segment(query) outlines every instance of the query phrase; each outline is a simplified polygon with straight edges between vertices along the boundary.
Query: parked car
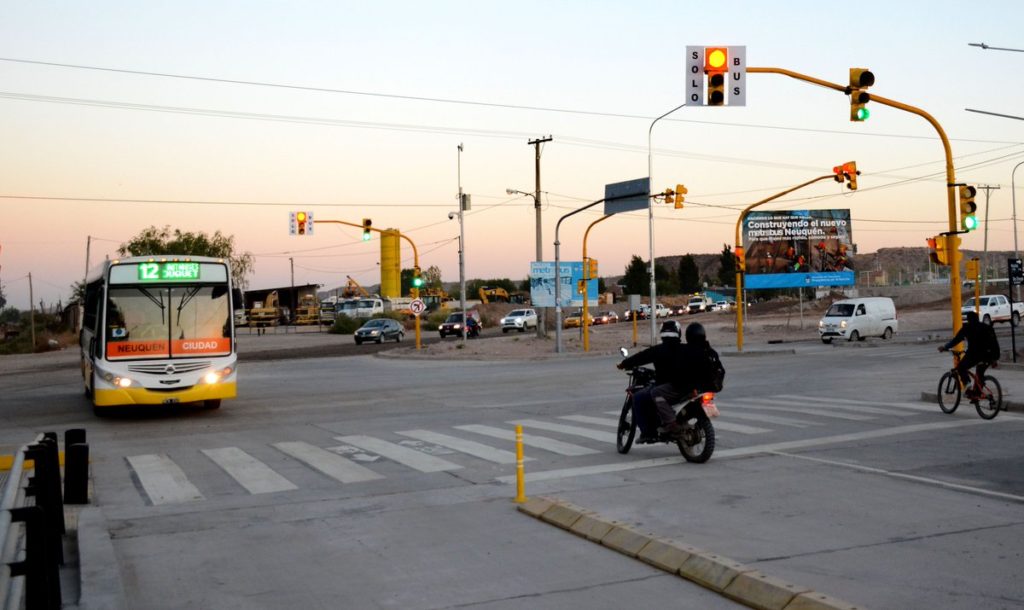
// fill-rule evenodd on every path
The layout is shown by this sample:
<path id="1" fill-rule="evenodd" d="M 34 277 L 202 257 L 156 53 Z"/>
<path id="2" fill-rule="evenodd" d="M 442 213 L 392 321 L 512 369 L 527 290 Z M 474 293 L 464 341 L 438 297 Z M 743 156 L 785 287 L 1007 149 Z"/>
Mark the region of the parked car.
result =
<path id="1" fill-rule="evenodd" d="M 449 335 L 454 336 L 462 336 L 463 315 L 460 311 L 449 315 L 445 321 L 439 327 L 439 334 L 442 339 Z M 469 318 L 474 321 L 467 327 L 467 337 L 478 337 L 482 326 L 478 312 L 470 309 L 467 313 Z"/>
<path id="2" fill-rule="evenodd" d="M 970 311 L 977 311 L 980 320 L 991 326 L 996 322 L 1009 322 L 1014 326 L 1018 325 L 1021 317 L 1024 313 L 1024 303 L 1015 302 L 1011 305 L 1006 296 L 999 294 L 994 295 L 982 295 L 978 301 L 977 309 L 973 297 L 962 304 L 962 318 L 966 320 L 966 313 Z"/>
<path id="3" fill-rule="evenodd" d="M 376 318 L 368 321 L 354 333 L 354 340 L 357 345 L 367 341 L 382 343 L 386 340 L 393 340 L 397 342 L 401 342 L 404 336 L 404 328 L 398 321 L 388 318 Z"/>
<path id="4" fill-rule="evenodd" d="M 580 311 L 576 311 L 563 320 L 563 327 L 566 328 L 580 327 L 582 323 L 582 315 Z M 588 312 L 586 312 L 588 325 L 593 325 L 593 315 Z"/>
<path id="5" fill-rule="evenodd" d="M 530 329 L 536 329 L 538 322 L 538 317 L 535 309 L 518 309 L 512 311 L 500 320 L 502 332 L 506 333 L 511 330 L 518 330 L 520 333 Z"/>
<path id="6" fill-rule="evenodd" d="M 656 317 L 660 318 L 667 317 L 671 315 L 671 311 L 668 307 L 660 303 L 656 305 Z"/>
<path id="7" fill-rule="evenodd" d="M 618 314 L 614 311 L 604 311 L 598 313 L 593 320 L 593 325 L 618 323 L 619 319 Z"/>

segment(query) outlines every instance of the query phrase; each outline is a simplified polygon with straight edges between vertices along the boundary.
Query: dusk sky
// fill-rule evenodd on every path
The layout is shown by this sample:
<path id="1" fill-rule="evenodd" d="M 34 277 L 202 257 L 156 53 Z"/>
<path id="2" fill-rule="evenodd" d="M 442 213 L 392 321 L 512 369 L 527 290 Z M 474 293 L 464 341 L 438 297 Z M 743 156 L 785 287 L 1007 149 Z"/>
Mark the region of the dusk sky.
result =
<path id="1" fill-rule="evenodd" d="M 379 283 L 379 239 L 362 243 L 359 230 L 320 225 L 310 237 L 288 236 L 288 212 L 307 209 L 317 217 L 398 228 L 417 243 L 422 268 L 438 265 L 445 281 L 458 281 L 458 223 L 446 217 L 456 207 L 461 153 L 461 182 L 474 207 L 465 217 L 467 278 L 526 277 L 535 249 L 533 200 L 505 192 L 534 189 L 534 149 L 527 140 L 550 135 L 541 159 L 545 259 L 554 259 L 554 226 L 561 215 L 604 196 L 604 185 L 648 175 L 648 129 L 653 119 L 684 102 L 686 45 L 746 45 L 748 66 L 784 68 L 845 85 L 850 67 L 871 68 L 877 80 L 870 92 L 923 108 L 940 121 L 951 141 L 959 181 L 997 186 L 986 212 L 984 190 L 977 199 L 989 249 L 1013 250 L 1011 171 L 1024 160 L 1024 121 L 967 112 L 966 108 L 1022 116 L 1024 53 L 969 47 L 970 42 L 1021 50 L 1024 4 L 1017 2 L 539 2 L 493 3 L 481 2 L 7 2 L 0 4 L 0 276 L 10 306 L 29 307 L 27 274 L 32 273 L 36 303 L 69 299 L 71 284 L 84 276 L 87 236 L 91 236 L 93 266 L 149 225 L 233 235 L 238 249 L 256 256 L 250 288 L 288 285 L 291 256 L 297 284 L 342 285 L 347 274 L 366 285 Z M 719 252 L 732 238 L 739 208 L 855 159 L 862 173 L 856 194 L 826 180 L 762 209 L 851 209 L 854 239 L 861 253 L 893 246 L 925 246 L 925 238 L 947 229 L 944 155 L 934 129 L 921 117 L 873 103 L 869 121 L 852 124 L 846 95 L 777 75 L 750 74 L 746 107 L 686 107 L 659 122 L 653 129 L 653 184 L 658 191 L 682 182 L 690 190 L 683 210 L 658 205 L 655 215 L 655 255 Z M 633 254 L 648 258 L 647 211 L 617 216 L 595 227 L 587 244 L 603 275 L 621 275 Z M 583 231 L 601 212 L 575 215 L 561 225 L 562 260 L 580 260 Z M 984 229 L 965 237 L 964 248 L 982 250 Z M 403 266 L 412 266 L 412 252 L 403 247 Z"/>

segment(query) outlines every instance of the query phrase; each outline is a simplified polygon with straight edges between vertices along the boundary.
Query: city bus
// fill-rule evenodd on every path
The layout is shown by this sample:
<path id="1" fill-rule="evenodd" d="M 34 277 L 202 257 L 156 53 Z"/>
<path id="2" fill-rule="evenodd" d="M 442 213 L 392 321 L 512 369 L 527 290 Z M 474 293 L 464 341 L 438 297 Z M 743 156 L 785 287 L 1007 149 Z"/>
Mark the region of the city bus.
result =
<path id="1" fill-rule="evenodd" d="M 87 278 L 82 327 L 80 334 L 81 366 L 85 392 L 98 413 L 103 407 L 135 405 L 172 405 L 182 403 L 197 403 L 211 409 L 219 407 L 223 399 L 235 398 L 237 389 L 237 356 L 233 321 L 232 286 L 229 264 L 223 259 L 193 256 L 152 256 L 107 260 Z"/>

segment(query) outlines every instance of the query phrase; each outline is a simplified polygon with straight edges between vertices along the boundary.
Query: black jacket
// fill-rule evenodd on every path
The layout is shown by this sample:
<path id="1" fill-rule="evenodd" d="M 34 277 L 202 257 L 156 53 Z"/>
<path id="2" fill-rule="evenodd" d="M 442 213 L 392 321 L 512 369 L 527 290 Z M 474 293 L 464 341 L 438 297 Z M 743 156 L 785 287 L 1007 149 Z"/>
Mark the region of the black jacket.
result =
<path id="1" fill-rule="evenodd" d="M 964 324 L 954 337 L 944 345 L 944 349 L 949 349 L 962 341 L 967 340 L 967 354 L 974 356 L 982 360 L 997 359 L 1000 355 L 1000 348 L 993 327 L 979 321 Z"/>
<path id="2" fill-rule="evenodd" d="M 623 360 L 620 365 L 623 369 L 630 369 L 646 364 L 654 363 L 656 384 L 671 383 L 678 393 L 688 394 L 703 387 L 710 372 L 710 364 L 705 354 L 706 345 L 695 345 L 683 344 L 679 340 L 667 339 L 660 343 Z"/>

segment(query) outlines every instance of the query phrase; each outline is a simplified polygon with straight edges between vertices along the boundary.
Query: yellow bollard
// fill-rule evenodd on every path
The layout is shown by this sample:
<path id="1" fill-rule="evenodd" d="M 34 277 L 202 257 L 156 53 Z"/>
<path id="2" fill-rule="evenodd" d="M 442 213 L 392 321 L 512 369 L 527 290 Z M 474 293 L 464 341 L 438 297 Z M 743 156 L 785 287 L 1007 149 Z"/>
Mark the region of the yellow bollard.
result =
<path id="1" fill-rule="evenodd" d="M 515 431 L 516 443 L 516 462 L 517 494 L 513 502 L 520 503 L 525 503 L 528 499 L 525 495 L 524 464 L 523 449 L 523 437 L 521 425 L 516 425 Z"/>

